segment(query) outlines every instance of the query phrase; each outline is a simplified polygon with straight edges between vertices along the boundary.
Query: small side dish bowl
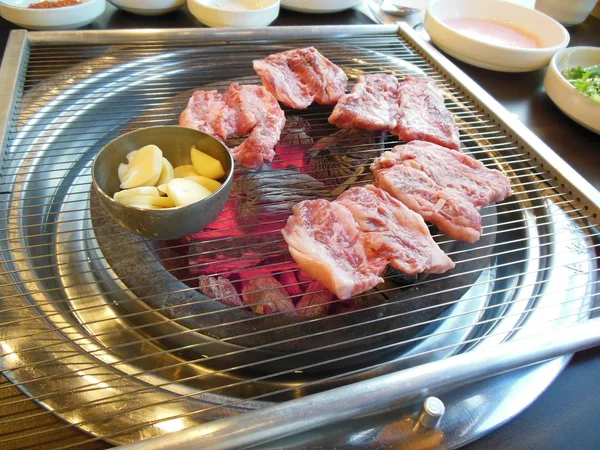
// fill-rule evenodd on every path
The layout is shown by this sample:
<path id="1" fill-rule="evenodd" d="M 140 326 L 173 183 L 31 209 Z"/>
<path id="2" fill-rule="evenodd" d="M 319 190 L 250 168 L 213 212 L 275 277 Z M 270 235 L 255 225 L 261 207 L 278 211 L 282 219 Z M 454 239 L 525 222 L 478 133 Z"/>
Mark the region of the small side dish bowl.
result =
<path id="1" fill-rule="evenodd" d="M 354 7 L 361 3 L 364 0 L 281 0 L 281 6 L 286 9 L 303 13 L 318 14 L 325 14 L 343 11 Z"/>
<path id="2" fill-rule="evenodd" d="M 24 28 L 32 30 L 67 30 L 80 28 L 89 24 L 98 18 L 105 11 L 106 5 L 106 0 L 83 0 L 78 4 L 73 5 L 48 8 L 30 8 L 29 5 L 39 3 L 43 0 L 2 0 L 0 3 L 0 14 L 4 19 Z"/>
<path id="3" fill-rule="evenodd" d="M 265 27 L 272 23 L 279 15 L 280 4 L 280 0 L 187 0 L 187 5 L 189 10 L 196 19 L 205 25 L 211 27 Z"/>
<path id="4" fill-rule="evenodd" d="M 552 58 L 545 76 L 544 85 L 546 92 L 549 97 L 563 113 L 576 122 L 600 135 L 600 104 L 577 90 L 563 75 L 563 70 L 578 67 L 588 67 L 600 64 L 600 47 L 571 47 L 561 51 Z"/>
<path id="5" fill-rule="evenodd" d="M 505 72 L 525 72 L 537 70 L 547 66 L 553 56 L 568 45 L 570 38 L 569 33 L 560 23 L 543 13 L 511 2 L 499 0 L 431 0 L 427 8 L 424 23 L 425 29 L 435 44 L 445 52 L 462 61 L 475 66 L 491 70 Z M 475 38 L 448 25 L 448 21 L 454 19 L 485 21 L 479 23 L 506 27 L 510 27 L 513 31 L 535 39 L 538 44 L 538 48 L 527 48 L 493 43 L 483 37 Z"/>
<path id="6" fill-rule="evenodd" d="M 552 17 L 565 26 L 572 26 L 577 25 L 585 21 L 594 8 L 597 3 L 597 0 L 536 0 L 535 5 L 536 9 Z"/>
<path id="7" fill-rule="evenodd" d="M 108 0 L 111 4 L 120 9 L 134 14 L 148 16 L 153 16 L 165 14 L 176 10 L 183 6 L 186 2 L 186 0 Z"/>
<path id="8" fill-rule="evenodd" d="M 129 231 L 148 238 L 162 240 L 179 238 L 195 233 L 210 224 L 221 212 L 228 199 L 232 184 L 234 163 L 231 154 L 223 143 L 209 135 L 193 129 L 176 126 L 157 126 L 137 130 L 121 135 L 102 148 L 93 161 L 92 170 L 92 186 L 106 212 L 119 224 Z M 190 150 L 194 146 L 220 162 L 226 174 L 219 180 L 223 186 L 202 200 L 185 206 L 158 209 L 144 209 L 132 206 L 127 206 L 114 200 L 112 195 L 119 190 L 118 166 L 127 161 L 126 155 L 147 145 L 157 145 L 162 151 L 164 156 L 174 166 L 191 164 Z"/>

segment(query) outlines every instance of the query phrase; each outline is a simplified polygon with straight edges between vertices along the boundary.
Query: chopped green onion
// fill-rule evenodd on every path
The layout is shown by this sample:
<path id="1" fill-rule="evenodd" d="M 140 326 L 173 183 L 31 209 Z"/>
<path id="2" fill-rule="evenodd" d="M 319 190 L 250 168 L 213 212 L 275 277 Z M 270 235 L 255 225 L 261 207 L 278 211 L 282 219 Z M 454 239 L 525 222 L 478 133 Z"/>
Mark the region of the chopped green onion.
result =
<path id="1" fill-rule="evenodd" d="M 600 103 L 600 64 L 583 68 L 579 66 L 569 69 L 563 70 L 562 74 L 578 91 L 590 98 L 594 101 Z"/>

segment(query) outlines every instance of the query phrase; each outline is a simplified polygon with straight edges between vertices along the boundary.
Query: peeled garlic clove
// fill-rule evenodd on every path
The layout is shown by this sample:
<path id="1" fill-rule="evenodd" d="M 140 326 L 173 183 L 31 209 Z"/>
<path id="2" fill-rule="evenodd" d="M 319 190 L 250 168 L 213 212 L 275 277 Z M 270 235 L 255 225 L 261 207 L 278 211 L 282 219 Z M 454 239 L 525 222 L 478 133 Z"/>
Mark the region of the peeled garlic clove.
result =
<path id="1" fill-rule="evenodd" d="M 143 186 L 138 188 L 127 189 L 120 191 L 116 192 L 113 197 L 116 201 L 120 201 L 120 199 L 129 196 L 143 195 L 148 196 L 160 196 L 160 192 L 156 187 L 152 186 Z"/>
<path id="2" fill-rule="evenodd" d="M 219 160 L 216 159 L 198 150 L 195 146 L 191 148 L 191 154 L 192 164 L 197 174 L 216 180 L 224 176 L 225 172 Z"/>
<path id="3" fill-rule="evenodd" d="M 197 173 L 192 165 L 183 165 L 176 167 L 174 170 L 174 178 L 185 178 L 183 177 L 198 175 L 198 173 Z"/>
<path id="4" fill-rule="evenodd" d="M 175 206 L 174 202 L 168 197 L 153 196 L 141 195 L 133 195 L 120 198 L 119 202 L 127 206 L 144 207 L 140 205 L 145 205 L 149 209 L 167 208 Z"/>
<path id="5" fill-rule="evenodd" d="M 167 186 L 168 197 L 173 201 L 176 206 L 185 206 L 199 201 L 211 195 L 211 192 L 206 188 L 191 180 L 183 178 L 175 178 L 169 182 Z"/>
<path id="6" fill-rule="evenodd" d="M 159 178 L 162 170 L 162 152 L 156 145 L 148 145 L 136 151 L 132 157 L 128 157 L 129 163 L 127 166 L 126 172 L 120 186 L 122 189 L 126 189 L 144 186 L 151 186 L 155 185 Z"/>
<path id="7" fill-rule="evenodd" d="M 137 149 L 136 151 L 132 151 L 127 154 L 126 156 L 128 163 L 131 162 L 131 161 L 137 153 Z"/>
<path id="8" fill-rule="evenodd" d="M 219 189 L 222 185 L 221 183 L 215 180 L 199 175 L 194 175 L 190 176 L 186 176 L 185 178 L 193 181 L 208 189 L 209 191 L 214 192 Z"/>
<path id="9" fill-rule="evenodd" d="M 165 184 L 159 184 L 157 187 L 159 192 L 163 194 L 168 195 L 168 193 L 167 189 L 168 183 L 163 183 Z"/>
<path id="10" fill-rule="evenodd" d="M 161 173 L 158 180 L 157 179 L 156 185 L 160 185 L 165 184 L 172 180 L 174 177 L 174 169 L 170 162 L 166 158 L 162 157 L 162 166 Z"/>
<path id="11" fill-rule="evenodd" d="M 118 175 L 119 181 L 121 184 L 124 180 L 127 174 L 128 166 L 127 164 L 121 163 L 118 168 Z"/>

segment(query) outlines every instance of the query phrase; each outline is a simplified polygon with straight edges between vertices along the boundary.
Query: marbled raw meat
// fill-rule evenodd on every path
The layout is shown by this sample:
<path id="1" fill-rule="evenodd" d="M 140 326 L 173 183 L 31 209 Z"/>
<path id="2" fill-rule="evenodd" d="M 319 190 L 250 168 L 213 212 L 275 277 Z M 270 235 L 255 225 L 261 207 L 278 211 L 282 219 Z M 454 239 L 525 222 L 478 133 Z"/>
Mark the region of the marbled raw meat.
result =
<path id="1" fill-rule="evenodd" d="M 226 139 L 217 130 L 219 126 L 218 120 L 222 115 L 223 110 L 226 106 L 223 100 L 222 95 L 215 90 L 209 91 L 195 91 L 189 100 L 187 106 L 181 114 L 179 118 L 179 125 L 183 127 L 193 128 L 219 138 Z"/>
<path id="2" fill-rule="evenodd" d="M 479 239 L 482 231 L 481 216 L 476 208 L 467 200 L 463 196 L 452 191 L 445 191 L 422 171 L 409 166 L 398 165 L 388 169 L 382 169 L 375 172 L 376 185 L 398 199 L 411 209 L 419 214 L 427 221 L 434 223 L 438 229 L 450 237 L 472 243 Z"/>
<path id="3" fill-rule="evenodd" d="M 275 155 L 274 148 L 278 141 L 285 123 L 285 116 L 276 100 L 263 86 L 245 85 L 241 86 L 233 82 L 222 96 L 216 91 L 197 91 L 193 93 L 185 110 L 181 113 L 179 121 L 180 126 L 197 129 L 225 141 L 229 138 L 248 136 L 241 144 L 231 149 L 234 159 L 247 167 L 257 167 L 266 162 L 272 161 Z"/>
<path id="4" fill-rule="evenodd" d="M 388 131 L 406 141 L 423 140 L 435 143 L 456 150 L 460 150 L 459 131 L 451 113 L 445 106 L 443 96 L 432 80 L 428 78 L 408 76 L 400 83 L 394 75 L 380 74 L 360 76 L 351 93 L 341 97 L 329 118 L 329 122 L 341 128 L 356 128 L 370 130 Z"/>
<path id="5" fill-rule="evenodd" d="M 334 202 L 343 205 L 350 211 L 358 224 L 359 230 L 365 234 L 365 241 L 372 259 L 378 258 L 383 260 L 385 265 L 389 264 L 407 274 L 425 273 L 443 273 L 455 267 L 452 260 L 443 252 L 432 238 L 423 218 L 384 191 L 371 185 L 351 188 L 340 195 Z"/>
<path id="6" fill-rule="evenodd" d="M 334 125 L 340 128 L 356 128 L 375 131 L 383 131 L 395 129 L 397 122 L 398 108 L 397 99 L 399 82 L 395 76 L 381 73 L 377 74 L 361 75 L 350 93 L 345 95 L 340 98 L 328 120 Z"/>
<path id="7" fill-rule="evenodd" d="M 262 80 L 263 84 L 272 95 L 283 104 L 296 109 L 304 109 L 314 102 L 323 105 L 334 105 L 344 93 L 347 81 L 347 77 L 342 69 L 323 56 L 313 47 L 301 48 L 269 55 L 266 59 L 252 61 L 254 69 Z"/>
<path id="8" fill-rule="evenodd" d="M 232 149 L 234 159 L 247 167 L 256 167 L 266 162 L 272 161 L 275 155 L 274 148 L 278 141 L 285 124 L 285 115 L 273 97 L 261 86 L 239 86 L 233 83 L 224 95 L 225 102 L 235 113 L 236 120 L 234 122 L 236 126 L 230 136 L 247 136 L 246 140 L 240 145 Z"/>
<path id="9" fill-rule="evenodd" d="M 301 201 L 293 207 L 293 215 L 289 217 L 286 225 L 282 233 L 289 247 L 290 253 L 300 268 L 307 274 L 319 282 L 342 299 L 348 298 L 371 288 L 383 281 L 378 275 L 385 266 L 378 268 L 373 266 L 368 257 L 363 235 L 358 229 L 352 214 L 344 206 L 322 199 Z"/>
<path id="10" fill-rule="evenodd" d="M 486 168 L 482 163 L 460 152 L 453 151 L 438 145 L 422 141 L 413 141 L 407 144 L 395 146 L 391 151 L 384 152 L 371 166 L 375 176 L 377 186 L 386 191 L 423 217 L 427 221 L 434 223 L 439 229 L 450 237 L 472 243 L 479 239 L 482 231 L 479 209 L 491 202 L 503 200 L 512 194 L 509 179 L 499 171 Z"/>
<path id="11" fill-rule="evenodd" d="M 407 76 L 399 86 L 398 95 L 398 109 L 397 124 L 391 132 L 405 141 L 423 140 L 456 150 L 460 149 L 459 131 L 451 113 L 445 106 L 443 95 L 430 78 Z"/>
<path id="12" fill-rule="evenodd" d="M 294 206 L 293 213 L 282 232 L 289 247 L 290 253 L 301 269 L 343 300 L 371 289 L 381 281 L 380 275 L 389 263 L 410 273 L 442 273 L 454 267 L 453 263 L 439 248 L 432 238 L 421 217 L 414 213 L 380 189 L 369 185 L 350 189 L 331 202 L 321 199 L 302 202 Z"/>

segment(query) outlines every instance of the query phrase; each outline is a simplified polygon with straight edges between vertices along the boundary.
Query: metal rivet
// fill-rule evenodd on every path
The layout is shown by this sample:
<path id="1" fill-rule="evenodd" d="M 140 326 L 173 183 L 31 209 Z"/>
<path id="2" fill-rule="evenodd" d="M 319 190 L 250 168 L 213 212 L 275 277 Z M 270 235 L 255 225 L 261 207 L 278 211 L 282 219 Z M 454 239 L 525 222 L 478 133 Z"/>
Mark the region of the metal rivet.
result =
<path id="1" fill-rule="evenodd" d="M 439 423 L 441 419 L 445 412 L 445 407 L 443 402 L 439 398 L 435 397 L 429 397 L 425 399 L 419 418 L 419 422 L 423 427 L 430 428 L 435 428 Z"/>

